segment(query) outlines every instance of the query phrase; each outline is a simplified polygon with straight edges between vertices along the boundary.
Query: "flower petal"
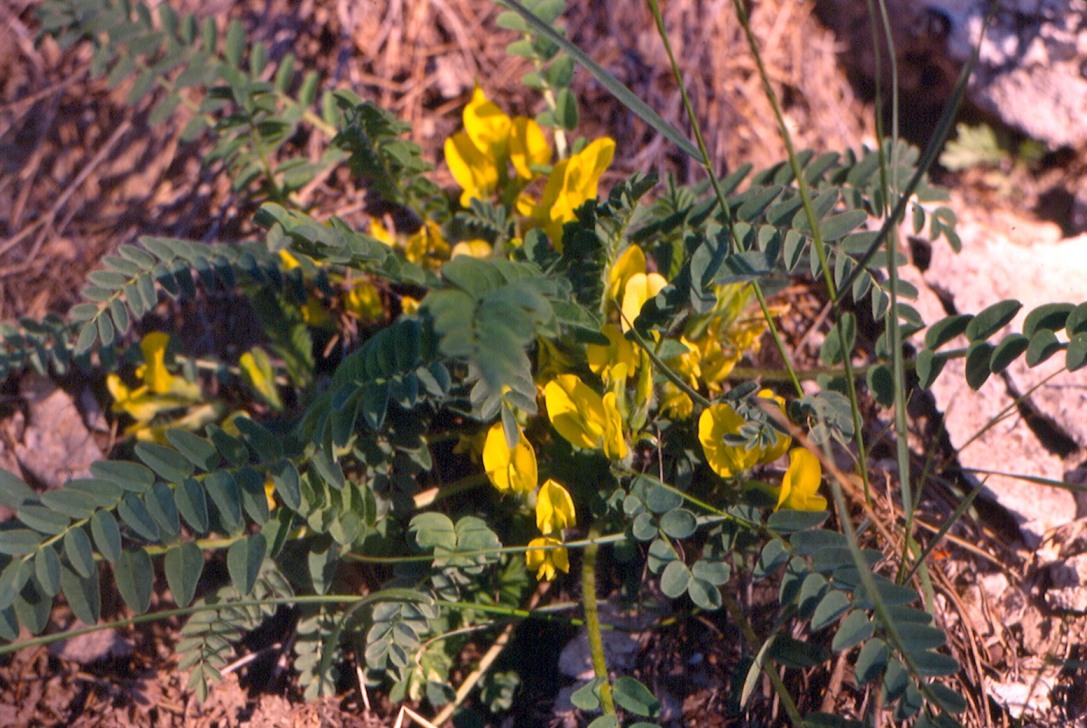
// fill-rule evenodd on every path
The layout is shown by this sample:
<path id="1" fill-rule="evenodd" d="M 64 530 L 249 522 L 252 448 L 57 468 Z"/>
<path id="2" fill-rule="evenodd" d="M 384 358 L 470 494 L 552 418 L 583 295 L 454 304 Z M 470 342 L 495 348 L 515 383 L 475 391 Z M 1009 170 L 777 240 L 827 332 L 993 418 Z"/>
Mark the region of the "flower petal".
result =
<path id="1" fill-rule="evenodd" d="M 575 375 L 565 374 L 557 376 L 544 387 L 545 402 L 551 423 L 562 437 L 577 447 L 588 449 L 600 449 L 602 444 L 605 431 L 605 414 L 602 398 L 586 385 Z"/>
<path id="2" fill-rule="evenodd" d="M 538 480 L 537 461 L 533 448 L 518 427 L 519 440 L 511 451 L 501 423 L 497 423 L 489 429 L 484 443 L 482 459 L 487 477 L 496 488 L 501 491 L 511 490 L 518 493 L 528 492 L 536 487 Z"/>
<path id="3" fill-rule="evenodd" d="M 508 142 L 512 123 L 510 117 L 496 104 L 488 99 L 482 89 L 477 86 L 474 90 L 472 99 L 464 109 L 463 118 L 466 133 L 475 147 L 490 158 L 498 166 L 504 166 L 508 155 Z"/>
<path id="4" fill-rule="evenodd" d="M 821 465 L 816 455 L 803 448 L 795 448 L 789 452 L 790 464 L 783 478 L 778 501 L 775 510 L 784 509 L 803 511 L 821 511 L 827 508 L 826 498 L 817 493 L 822 477 Z"/>
<path id="5" fill-rule="evenodd" d="M 146 363 L 142 376 L 152 392 L 161 394 L 169 391 L 172 377 L 165 365 L 165 352 L 170 340 L 169 334 L 155 331 L 144 336 L 141 340 L 140 346 Z"/>
<path id="6" fill-rule="evenodd" d="M 509 141 L 510 159 L 519 177 L 526 182 L 531 180 L 540 175 L 531 169 L 532 166 L 548 164 L 551 158 L 552 150 L 540 126 L 533 120 L 522 116 L 513 118 Z"/>
<path id="7" fill-rule="evenodd" d="M 463 190 L 460 200 L 462 206 L 467 207 L 473 198 L 484 200 L 490 197 L 498 187 L 499 173 L 496 163 L 482 151 L 474 145 L 467 133 L 458 131 L 445 141 L 444 149 L 446 162 L 454 178 Z"/>
<path id="8" fill-rule="evenodd" d="M 720 477 L 729 478 L 754 466 L 758 461 L 760 450 L 725 444 L 724 436 L 738 433 L 746 421 L 727 403 L 713 405 L 702 412 L 699 419 L 698 435 L 709 465 Z"/>
<path id="9" fill-rule="evenodd" d="M 537 497 L 536 510 L 537 527 L 544 536 L 575 525 L 576 517 L 573 501 L 568 491 L 562 486 L 553 480 L 549 479 L 541 486 Z"/>
<path id="10" fill-rule="evenodd" d="M 635 372 L 637 361 L 633 344 L 625 338 L 618 328 L 611 324 L 607 324 L 600 330 L 607 338 L 609 343 L 605 345 L 588 344 L 586 348 L 590 371 L 601 376 L 605 383 L 618 382 L 623 382 Z"/>
<path id="11" fill-rule="evenodd" d="M 636 273 L 629 278 L 624 288 L 621 308 L 622 314 L 621 324 L 624 331 L 629 330 L 646 302 L 655 296 L 667 285 L 667 281 L 660 275 L 655 273 Z"/>

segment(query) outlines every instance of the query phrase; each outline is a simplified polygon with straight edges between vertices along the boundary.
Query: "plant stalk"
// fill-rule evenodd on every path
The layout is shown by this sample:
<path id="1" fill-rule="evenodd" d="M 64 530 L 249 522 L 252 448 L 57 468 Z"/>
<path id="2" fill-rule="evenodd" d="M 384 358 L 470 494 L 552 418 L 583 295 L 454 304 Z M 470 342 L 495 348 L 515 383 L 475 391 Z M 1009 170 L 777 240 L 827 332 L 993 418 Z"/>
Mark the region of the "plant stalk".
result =
<path id="1" fill-rule="evenodd" d="M 599 533 L 594 525 L 589 532 L 589 544 L 583 553 L 582 570 L 582 584 L 585 620 L 591 659 L 595 677 L 600 682 L 599 695 L 604 715 L 616 715 L 616 710 L 612 694 L 605 657 L 596 591 L 596 565 L 599 547 L 595 540 Z"/>

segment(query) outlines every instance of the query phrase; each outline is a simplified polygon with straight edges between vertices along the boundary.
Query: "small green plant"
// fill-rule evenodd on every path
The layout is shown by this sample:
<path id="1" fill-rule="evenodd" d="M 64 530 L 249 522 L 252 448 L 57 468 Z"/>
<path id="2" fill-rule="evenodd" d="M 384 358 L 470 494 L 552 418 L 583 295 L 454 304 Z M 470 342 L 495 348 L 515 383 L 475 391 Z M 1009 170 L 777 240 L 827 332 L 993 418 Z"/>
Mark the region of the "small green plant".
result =
<path id="1" fill-rule="evenodd" d="M 999 133 L 992 127 L 986 124 L 975 126 L 960 123 L 956 127 L 956 137 L 948 142 L 939 159 L 940 164 L 952 171 L 962 171 L 976 167 L 992 167 L 1001 168 L 1016 164 L 1031 166 L 1037 164 L 1045 154 L 1045 146 L 1029 138 L 1016 145 L 1008 132 Z"/>
<path id="2" fill-rule="evenodd" d="M 849 454 L 859 479 L 868 482 L 856 385 L 864 377 L 879 403 L 903 405 L 901 337 L 926 328 L 895 268 L 904 262 L 885 233 L 908 211 L 918 232 L 956 244 L 954 214 L 923 175 L 933 156 L 889 139 L 876 150 L 791 154 L 789 161 L 755 173 L 747 166 L 719 180 L 703 157 L 713 191 L 636 174 L 598 195 L 617 142 L 580 137 L 571 80 L 576 60 L 690 155 L 700 149 L 641 104 L 561 34 L 562 1 L 510 2 L 497 23 L 520 34 L 509 50 L 535 64 L 524 83 L 541 92 L 546 109 L 539 117 L 511 116 L 477 87 L 444 151 L 460 190 L 451 198 L 433 183 L 405 124 L 347 91 L 327 94 L 317 114 L 314 77 L 296 80 L 289 56 L 273 71 L 261 45 L 247 49 L 238 24 L 220 39 L 214 22 L 110 0 L 50 0 L 42 5 L 42 30 L 69 44 L 88 38 L 95 46 L 95 70 L 117 83 L 133 78 L 132 102 L 158 88 L 157 120 L 207 85 L 191 125 L 212 130 L 215 155 L 241 192 L 262 203 L 254 219 L 266 231 L 260 242 L 216 245 L 148 237 L 103 260 L 67 321 L 23 322 L 3 330 L 2 370 L 63 373 L 74 365 L 108 379 L 116 414 L 126 417 L 132 439 L 118 458 L 92 465 L 92 476 L 39 495 L 11 473 L 0 472 L 0 499 L 17 517 L 0 527 L 0 636 L 16 650 L 21 627 L 40 635 L 59 595 L 87 625 L 99 623 L 104 575 L 134 615 L 147 613 L 157 572 L 187 621 L 176 650 L 192 689 L 205 696 L 240 638 L 285 604 L 297 611 L 293 665 L 307 698 L 334 693 L 349 659 L 393 701 L 428 702 L 441 724 L 481 684 L 478 704 L 508 710 L 527 674 L 478 670 L 461 686 L 449 680 L 468 641 L 499 652 L 519 619 L 556 617 L 533 599 L 536 583 L 580 573 L 583 613 L 566 619 L 588 628 L 595 678 L 572 697 L 598 728 L 658 719 L 661 703 L 635 677 L 610 675 L 602 646 L 597 565 L 601 548 L 641 575 L 633 592 L 657 590 L 684 610 L 726 610 L 746 640 L 733 709 L 747 710 L 763 675 L 792 724 L 854 725 L 789 692 L 781 670 L 818 668 L 847 653 L 856 671 L 856 724 L 913 719 L 916 725 L 954 725 L 967 704 L 949 680 L 960 670 L 912 579 L 925 565 L 907 524 L 903 554 L 877 534 L 859 541 L 832 452 Z M 1031 366 L 1063 350 L 1069 370 L 1087 365 L 1087 304 L 1045 306 L 1029 314 L 1024 332 L 988 343 L 1019 308 L 1004 301 L 981 312 L 932 322 L 915 365 L 922 386 L 929 386 L 949 358 L 966 356 L 968 383 L 975 388 L 1022 354 Z M 260 314 L 269 341 L 231 362 L 199 362 L 168 354 L 165 333 L 145 337 L 137 355 L 127 332 L 166 294 L 194 298 L 199 284 L 243 291 Z M 835 319 L 816 374 L 796 370 L 766 297 L 784 281 L 815 278 L 827 285 Z M 311 215 L 292 195 L 321 168 L 342 163 L 399 212 L 400 229 L 376 220 L 367 231 Z M 793 384 L 776 393 L 737 367 L 769 336 L 787 367 L 764 375 Z M 346 323 L 362 322 L 367 332 L 319 377 L 315 351 Z M 329 140 L 318 166 L 289 156 L 287 142 L 304 123 Z M 773 617 L 756 620 L 736 594 L 754 582 L 774 587 Z M 192 419 L 209 375 L 237 384 L 235 397 Z M 865 362 L 857 357 L 860 310 L 884 330 Z M 229 585 L 201 590 L 207 559 L 225 561 Z M 819 380 L 811 394 L 799 386 L 801 377 Z M 969 349 L 945 350 L 962 333 Z"/>

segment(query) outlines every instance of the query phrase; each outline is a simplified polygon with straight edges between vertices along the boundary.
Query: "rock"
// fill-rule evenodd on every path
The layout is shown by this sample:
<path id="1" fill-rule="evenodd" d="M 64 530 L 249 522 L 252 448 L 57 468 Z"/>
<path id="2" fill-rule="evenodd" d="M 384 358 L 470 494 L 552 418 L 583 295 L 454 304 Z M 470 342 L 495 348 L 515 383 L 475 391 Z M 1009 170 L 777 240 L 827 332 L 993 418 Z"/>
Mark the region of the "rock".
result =
<path id="1" fill-rule="evenodd" d="M 50 380 L 37 377 L 26 377 L 21 384 L 21 395 L 28 402 L 29 416 L 15 444 L 14 453 L 20 465 L 31 475 L 49 488 L 58 488 L 71 477 L 89 477 L 89 464 L 101 459 L 103 455 L 92 434 L 87 428 L 71 397 L 63 390 L 56 387 Z"/>
<path id="2" fill-rule="evenodd" d="M 993 700 L 1002 705 L 1014 720 L 1023 720 L 1032 725 L 1043 725 L 1049 723 L 1032 723 L 1030 719 L 1044 719 L 1053 708 L 1051 696 L 1059 675 L 1059 669 L 1046 663 L 1042 658 L 1031 656 L 1022 660 L 1017 671 L 1004 681 L 986 680 L 986 692 Z"/>
<path id="3" fill-rule="evenodd" d="M 967 90 L 970 102 L 1053 149 L 1062 147 L 1081 148 L 1087 146 L 1087 74 L 1083 73 L 1087 55 L 1087 0 L 1003 0 L 982 38 L 983 21 L 990 3 L 986 0 L 888 0 L 902 91 L 938 108 L 946 101 L 957 76 L 980 39 L 980 54 Z M 845 44 L 841 58 L 856 74 L 872 80 L 876 68 L 867 3 L 863 0 L 818 0 L 819 15 Z M 884 88 L 890 89 L 889 62 L 880 63 Z"/>
<path id="4" fill-rule="evenodd" d="M 91 632 L 57 642 L 50 646 L 50 653 L 61 659 L 75 662 L 81 665 L 88 665 L 98 661 L 118 657 L 127 657 L 131 655 L 134 648 L 131 640 L 113 628 Z M 72 629 L 86 626 L 79 623 L 71 625 Z"/>
<path id="5" fill-rule="evenodd" d="M 1048 378 L 1063 367 L 1064 355 L 1059 354 L 1033 370 L 1020 358 L 1001 376 L 994 375 L 975 393 L 966 385 L 964 359 L 951 360 L 931 389 L 961 465 L 985 483 L 985 494 L 1014 515 L 1027 545 L 1036 546 L 1044 533 L 1077 517 L 1077 501 L 1069 490 L 1026 480 L 1023 476 L 1061 482 L 1084 460 L 1087 443 L 1087 370 Z M 958 231 L 963 241 L 963 251 L 957 255 L 942 241 L 933 246 L 928 267 L 922 272 L 904 269 L 904 277 L 920 287 L 922 295 L 917 307 L 929 324 L 945 316 L 946 305 L 961 313 L 976 313 L 999 300 L 1015 298 L 1025 305 L 1010 326 L 989 340 L 995 342 L 1011 331 L 1021 331 L 1023 317 L 1039 304 L 1064 301 L 1078 303 L 1087 300 L 1082 281 L 1087 279 L 1087 236 L 1062 240 L 1056 227 L 1012 218 L 986 219 L 953 202 L 960 215 Z M 947 347 L 965 346 L 965 340 L 958 340 Z M 1016 399 L 1028 394 L 1018 406 Z"/>
<path id="6" fill-rule="evenodd" d="M 1052 611 L 1076 614 L 1087 614 L 1087 519 L 1081 518 L 1048 532 L 1036 553 L 1030 572 L 1031 578 L 1039 583 L 1040 596 Z"/>
<path id="7" fill-rule="evenodd" d="M 1087 75 L 1083 71 L 1087 56 L 1087 0 L 1003 0 L 982 40 L 979 58 L 968 89 L 970 100 L 1033 138 L 1045 142 L 1052 150 L 1063 146 L 1079 148 L 1087 144 Z M 947 17 L 949 29 L 946 46 L 948 57 L 960 63 L 966 62 L 981 37 L 983 19 L 989 4 L 986 0 L 928 0 L 922 5 Z"/>

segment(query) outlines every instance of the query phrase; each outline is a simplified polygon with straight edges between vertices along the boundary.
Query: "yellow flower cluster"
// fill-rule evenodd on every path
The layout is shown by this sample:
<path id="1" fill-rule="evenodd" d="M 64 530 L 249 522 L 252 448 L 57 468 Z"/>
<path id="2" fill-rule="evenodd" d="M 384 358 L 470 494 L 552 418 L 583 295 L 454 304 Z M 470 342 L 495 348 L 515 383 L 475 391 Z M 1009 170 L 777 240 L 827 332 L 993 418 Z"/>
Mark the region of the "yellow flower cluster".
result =
<path id="1" fill-rule="evenodd" d="M 463 112 L 464 130 L 456 133 L 445 141 L 445 159 L 454 178 L 462 188 L 461 205 L 467 207 L 473 198 L 487 200 L 510 181 L 508 166 L 512 162 L 516 179 L 525 184 L 539 175 L 532 167 L 549 164 L 551 157 L 551 149 L 542 130 L 535 121 L 521 116 L 512 119 L 493 102 L 489 100 L 480 88 L 476 86 L 471 100 Z"/>
<path id="2" fill-rule="evenodd" d="M 614 158 L 615 142 L 606 136 L 587 144 L 582 150 L 553 164 L 539 202 L 524 191 L 526 186 L 543 175 L 542 170 L 552 161 L 552 149 L 542 129 L 534 120 L 521 116 L 511 118 L 477 87 L 463 113 L 464 128 L 446 140 L 444 149 L 446 161 L 452 175 L 462 189 L 460 204 L 467 207 L 472 199 L 488 200 L 496 195 L 527 219 L 529 226 L 543 228 L 560 252 L 562 225 L 574 219 L 576 209 L 587 201 L 597 197 L 599 179 Z"/>
<path id="3" fill-rule="evenodd" d="M 551 478 L 540 485 L 536 495 L 536 524 L 542 536 L 531 540 L 525 556 L 527 568 L 536 572 L 537 578 L 543 580 L 554 579 L 558 571 L 569 572 L 569 558 L 566 548 L 562 546 L 562 530 L 575 526 L 576 516 L 573 501 L 568 491 Z M 528 494 L 538 486 L 538 468 L 535 452 L 519 426 L 516 443 L 511 449 L 501 422 L 495 424 L 487 431 L 483 446 L 482 460 L 487 477 L 498 491 Z"/>
<path id="4" fill-rule="evenodd" d="M 699 419 L 698 436 L 708 463 L 712 470 L 723 478 L 731 478 L 758 465 L 770 463 L 789 453 L 789 465 L 783 478 L 776 510 L 781 509 L 818 511 L 827 509 L 827 500 L 817 492 L 822 478 L 821 466 L 817 457 L 804 448 L 789 449 L 792 441 L 790 437 L 779 433 L 773 443 L 765 447 L 750 448 L 726 443 L 725 436 L 738 434 L 746 422 L 731 404 L 719 403 L 704 410 Z M 781 407 L 785 406 L 783 399 L 764 389 L 758 393 L 758 397 L 776 402 Z"/>
<path id="5" fill-rule="evenodd" d="M 217 411 L 213 405 L 202 404 L 203 396 L 198 385 L 170 372 L 166 364 L 166 351 L 171 337 L 163 332 L 151 332 L 143 337 L 140 344 L 145 363 L 136 369 L 136 376 L 144 383 L 136 388 L 129 388 L 117 374 L 108 374 L 106 381 L 107 388 L 114 401 L 111 410 L 115 413 L 129 415 L 136 422 L 125 429 L 125 435 L 135 435 L 138 440 L 164 441 L 162 426 L 152 426 L 153 421 L 162 414 L 185 408 L 192 408 L 186 416 L 171 423 L 174 427 L 193 429 L 215 419 Z"/>

